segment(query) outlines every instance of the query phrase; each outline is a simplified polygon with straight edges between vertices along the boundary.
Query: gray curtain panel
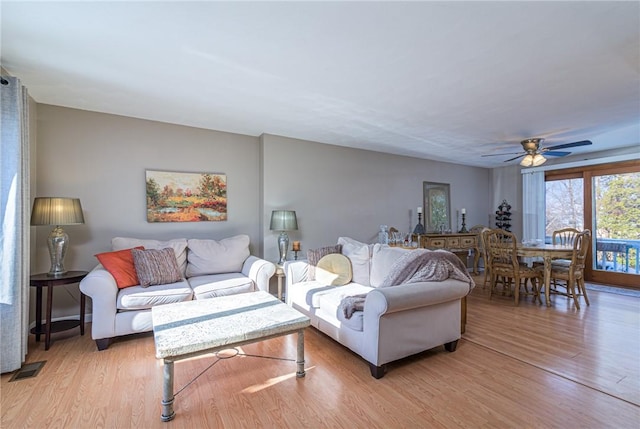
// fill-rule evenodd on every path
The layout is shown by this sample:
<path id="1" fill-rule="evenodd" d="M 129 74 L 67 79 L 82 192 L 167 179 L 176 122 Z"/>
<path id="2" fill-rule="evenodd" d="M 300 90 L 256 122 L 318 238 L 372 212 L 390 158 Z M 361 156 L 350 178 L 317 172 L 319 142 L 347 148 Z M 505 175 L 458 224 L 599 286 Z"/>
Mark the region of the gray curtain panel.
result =
<path id="1" fill-rule="evenodd" d="M 29 222 L 30 200 L 29 173 L 30 169 L 29 152 L 29 104 L 28 93 L 17 78 L 2 75 L 8 84 L 0 85 L 1 115 L 1 200 L 2 233 L 0 241 L 0 369 L 2 373 L 13 371 L 21 367 L 27 352 L 29 304 L 30 234 Z"/>

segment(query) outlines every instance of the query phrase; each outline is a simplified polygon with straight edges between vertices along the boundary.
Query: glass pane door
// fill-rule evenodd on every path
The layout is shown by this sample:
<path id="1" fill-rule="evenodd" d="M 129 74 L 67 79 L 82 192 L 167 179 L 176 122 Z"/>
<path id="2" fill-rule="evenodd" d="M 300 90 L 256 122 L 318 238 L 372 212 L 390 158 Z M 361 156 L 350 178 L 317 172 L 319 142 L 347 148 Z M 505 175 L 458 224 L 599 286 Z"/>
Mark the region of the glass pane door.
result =
<path id="1" fill-rule="evenodd" d="M 640 249 L 640 173 L 626 173 L 620 174 L 593 176 L 593 222 L 594 226 L 593 243 L 593 269 L 608 272 L 640 275 L 639 253 Z"/>
<path id="2" fill-rule="evenodd" d="M 584 202 L 583 178 L 572 178 L 568 179 L 554 180 L 545 182 L 546 187 L 545 240 L 547 243 L 551 243 L 551 238 L 554 231 L 570 227 L 580 230 L 584 229 Z"/>

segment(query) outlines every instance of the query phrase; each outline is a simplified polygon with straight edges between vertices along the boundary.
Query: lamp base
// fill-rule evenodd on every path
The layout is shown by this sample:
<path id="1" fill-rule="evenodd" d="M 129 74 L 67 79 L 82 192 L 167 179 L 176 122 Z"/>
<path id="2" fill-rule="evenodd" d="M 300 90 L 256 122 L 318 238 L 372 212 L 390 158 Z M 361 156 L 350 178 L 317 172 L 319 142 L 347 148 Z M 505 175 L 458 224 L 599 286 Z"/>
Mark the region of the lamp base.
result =
<path id="1" fill-rule="evenodd" d="M 289 243 L 289 238 L 286 232 L 282 231 L 278 238 L 278 246 L 280 258 L 278 262 L 279 265 L 283 264 L 286 260 Z"/>
<path id="2" fill-rule="evenodd" d="M 63 261 L 68 247 L 69 238 L 68 236 L 61 226 L 56 226 L 49 235 L 47 239 L 47 243 L 50 256 L 51 267 L 47 275 L 54 277 L 61 276 L 67 272 L 67 271 L 64 267 Z"/>

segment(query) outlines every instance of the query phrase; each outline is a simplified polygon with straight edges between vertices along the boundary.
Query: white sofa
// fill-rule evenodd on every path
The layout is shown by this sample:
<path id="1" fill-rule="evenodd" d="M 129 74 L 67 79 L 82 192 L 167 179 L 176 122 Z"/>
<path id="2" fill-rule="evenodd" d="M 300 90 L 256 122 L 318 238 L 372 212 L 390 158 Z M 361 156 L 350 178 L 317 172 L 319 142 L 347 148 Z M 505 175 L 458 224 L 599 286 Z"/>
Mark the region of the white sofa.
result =
<path id="1" fill-rule="evenodd" d="M 80 282 L 80 290 L 92 299 L 92 336 L 99 350 L 105 350 L 115 337 L 152 330 L 151 310 L 152 306 L 197 299 L 213 298 L 219 296 L 245 293 L 260 290 L 269 291 L 269 280 L 274 274 L 277 267 L 272 263 L 249 254 L 249 238 L 246 234 L 219 240 L 176 239 L 165 241 L 117 237 L 112 240 L 112 250 L 117 251 L 142 246 L 146 249 L 172 248 L 175 252 L 176 260 L 182 279 L 174 283 L 144 287 L 137 285 L 118 289 L 115 277 L 100 263 Z"/>
<path id="2" fill-rule="evenodd" d="M 444 280 L 401 284 L 390 287 L 381 287 L 394 263 L 406 252 L 414 251 L 380 244 L 367 245 L 342 236 L 338 241 L 342 254 L 348 257 L 352 268 L 352 282 L 341 286 L 328 286 L 317 280 L 308 281 L 310 268 L 308 260 L 287 261 L 284 266 L 286 278 L 286 303 L 310 317 L 312 326 L 358 354 L 369 363 L 372 376 L 379 379 L 384 375 L 387 363 L 442 345 L 449 351 L 454 351 L 464 328 L 461 324 L 462 302 L 475 285 L 462 263 L 453 255 L 468 280 L 449 278 Z M 343 298 L 366 293 L 363 311 L 356 311 L 348 320 L 341 305 Z"/>

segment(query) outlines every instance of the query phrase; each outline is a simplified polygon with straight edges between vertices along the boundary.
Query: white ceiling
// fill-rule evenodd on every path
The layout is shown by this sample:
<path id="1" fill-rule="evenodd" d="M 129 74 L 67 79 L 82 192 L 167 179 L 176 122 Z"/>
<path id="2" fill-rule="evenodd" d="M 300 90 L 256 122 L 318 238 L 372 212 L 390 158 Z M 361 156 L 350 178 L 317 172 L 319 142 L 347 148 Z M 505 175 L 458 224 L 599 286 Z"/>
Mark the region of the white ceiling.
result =
<path id="1" fill-rule="evenodd" d="M 520 151 L 520 139 L 547 136 L 544 146 L 589 139 L 594 145 L 570 149 L 575 154 L 640 144 L 640 2 L 176 2 L 1 2 L 1 63 L 6 70 L 21 79 L 36 102 L 257 136 L 263 133 L 483 167 L 503 166 L 508 156 L 480 157 L 484 154 Z"/>

